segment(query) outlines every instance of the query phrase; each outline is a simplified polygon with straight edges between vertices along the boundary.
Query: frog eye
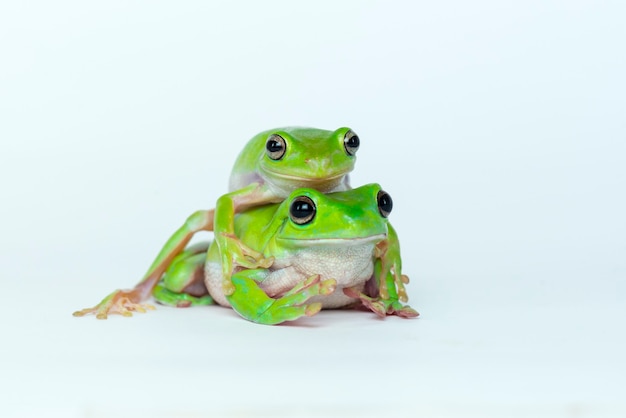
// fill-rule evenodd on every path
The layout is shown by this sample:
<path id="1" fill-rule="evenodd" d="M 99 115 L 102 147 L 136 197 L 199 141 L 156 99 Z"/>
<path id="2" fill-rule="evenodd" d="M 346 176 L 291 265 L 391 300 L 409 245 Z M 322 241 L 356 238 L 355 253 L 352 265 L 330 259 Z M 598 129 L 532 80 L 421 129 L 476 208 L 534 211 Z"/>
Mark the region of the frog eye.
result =
<path id="1" fill-rule="evenodd" d="M 344 147 L 348 155 L 352 156 L 356 153 L 358 149 L 360 144 L 360 140 L 358 136 L 350 129 L 344 136 Z"/>
<path id="2" fill-rule="evenodd" d="M 295 223 L 299 225 L 303 225 L 308 223 L 312 221 L 315 216 L 316 212 L 316 208 L 315 204 L 311 198 L 305 196 L 301 196 L 294 199 L 290 207 L 290 214 L 291 220 Z"/>
<path id="3" fill-rule="evenodd" d="M 377 197 L 378 206 L 380 214 L 385 218 L 387 218 L 391 212 L 393 206 L 393 202 L 390 195 L 386 192 L 382 190 L 378 192 Z"/>
<path id="4" fill-rule="evenodd" d="M 273 160 L 280 160 L 284 155 L 286 151 L 286 143 L 284 139 L 280 135 L 276 134 L 271 134 L 268 138 L 266 142 L 266 149 L 268 157 Z"/>

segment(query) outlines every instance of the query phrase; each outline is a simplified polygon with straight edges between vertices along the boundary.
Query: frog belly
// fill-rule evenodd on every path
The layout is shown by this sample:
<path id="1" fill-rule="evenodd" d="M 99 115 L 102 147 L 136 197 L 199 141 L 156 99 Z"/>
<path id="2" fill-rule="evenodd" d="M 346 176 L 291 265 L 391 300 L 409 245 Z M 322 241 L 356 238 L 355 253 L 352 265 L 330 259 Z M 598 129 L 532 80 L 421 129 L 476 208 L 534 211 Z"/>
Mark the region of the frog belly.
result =
<path id="1" fill-rule="evenodd" d="M 366 282 L 373 276 L 373 258 L 374 244 L 369 243 L 361 245 L 338 247 L 309 248 L 295 253 L 286 262 L 296 273 L 290 274 L 279 289 L 268 277 L 261 285 L 268 294 L 276 293 L 281 294 L 293 287 L 299 282 L 315 274 L 319 274 L 323 280 L 334 278 L 337 282 L 336 290 L 328 296 L 318 296 L 311 298 L 309 302 L 321 302 L 324 309 L 330 309 L 342 307 L 352 303 L 356 300 L 347 296 L 343 292 L 343 288 L 354 287 L 361 292 Z M 281 263 L 275 263 L 279 268 Z"/>
<path id="2" fill-rule="evenodd" d="M 220 305 L 229 307 L 230 305 L 223 292 L 222 284 L 223 278 L 222 268 L 220 263 L 207 261 L 205 264 L 205 284 L 211 297 Z"/>
<path id="3" fill-rule="evenodd" d="M 298 249 L 284 255 L 281 260 L 275 261 L 268 271 L 267 277 L 258 284 L 270 297 L 279 297 L 299 283 L 314 275 L 320 275 L 323 280 L 334 279 L 338 282 L 336 289 L 331 295 L 314 297 L 309 302 L 321 302 L 323 307 L 327 309 L 343 307 L 356 301 L 343 294 L 343 288 L 354 287 L 360 291 L 373 274 L 373 256 L 375 243 L 366 243 L 360 245 L 309 247 Z M 222 273 L 221 264 L 214 262 L 207 262 L 205 266 L 205 283 L 210 294 L 219 305 L 231 306 L 223 294 L 222 285 Z"/>

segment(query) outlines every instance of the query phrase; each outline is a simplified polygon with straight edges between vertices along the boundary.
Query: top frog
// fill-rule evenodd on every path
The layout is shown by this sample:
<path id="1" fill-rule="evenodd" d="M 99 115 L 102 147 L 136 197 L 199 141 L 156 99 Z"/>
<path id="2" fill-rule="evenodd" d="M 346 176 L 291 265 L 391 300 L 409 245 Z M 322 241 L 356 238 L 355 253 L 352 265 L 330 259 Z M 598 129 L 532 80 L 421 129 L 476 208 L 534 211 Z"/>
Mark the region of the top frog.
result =
<path id="1" fill-rule="evenodd" d="M 273 263 L 273 259 L 266 259 L 258 252 L 243 244 L 234 234 L 234 216 L 245 209 L 269 203 L 281 202 L 294 190 L 301 187 L 313 188 L 323 192 L 344 191 L 350 189 L 348 175 L 353 170 L 356 158 L 355 154 L 360 144 L 359 137 L 349 128 L 345 127 L 332 131 L 311 128 L 289 127 L 265 131 L 252 138 L 241 152 L 234 165 L 230 180 L 230 193 L 219 198 L 215 210 L 201 210 L 193 213 L 165 244 L 142 280 L 132 290 L 116 290 L 94 307 L 75 312 L 77 316 L 93 313 L 100 319 L 105 319 L 110 312 L 130 316 L 132 311 L 144 311 L 141 303 L 149 297 L 153 289 L 174 257 L 182 251 L 196 232 L 214 230 L 224 272 L 224 294 L 231 294 L 234 289 L 230 279 L 235 264 L 247 268 L 267 268 Z M 397 259 L 395 275 L 400 278 L 399 249 Z M 395 248 L 393 241 L 395 234 L 390 230 L 390 247 Z M 403 290 L 399 281 L 399 293 L 402 298 Z M 384 287 L 381 292 L 384 296 Z"/>

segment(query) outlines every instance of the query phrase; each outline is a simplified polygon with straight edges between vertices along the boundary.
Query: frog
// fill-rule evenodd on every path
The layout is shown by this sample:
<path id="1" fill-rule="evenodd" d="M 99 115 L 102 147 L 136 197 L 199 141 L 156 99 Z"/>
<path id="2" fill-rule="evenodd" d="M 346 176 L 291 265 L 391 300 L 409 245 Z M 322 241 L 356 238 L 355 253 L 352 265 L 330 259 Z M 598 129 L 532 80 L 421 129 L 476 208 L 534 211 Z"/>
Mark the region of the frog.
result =
<path id="1" fill-rule="evenodd" d="M 155 289 L 154 296 L 157 301 L 166 305 L 181 306 L 217 304 L 233 308 L 241 317 L 256 323 L 273 325 L 317 314 L 322 309 L 334 309 L 349 306 L 361 306 L 372 311 L 379 316 L 396 315 L 407 318 L 419 316 L 416 311 L 400 302 L 397 294 L 384 298 L 380 298 L 380 273 L 383 266 L 378 253 L 388 238 L 390 224 L 388 218 L 393 206 L 391 196 L 375 183 L 342 192 L 324 193 L 312 188 L 300 188 L 293 191 L 283 202 L 252 208 L 234 217 L 234 231 L 244 244 L 274 261 L 270 267 L 246 268 L 236 267 L 231 278 L 235 292 L 225 292 L 222 285 L 224 271 L 218 245 L 214 240 L 208 247 L 202 243 L 185 250 Z"/>
<path id="2" fill-rule="evenodd" d="M 261 132 L 249 140 L 236 159 L 229 180 L 229 192 L 219 198 L 214 209 L 199 210 L 191 214 L 166 242 L 144 276 L 134 288 L 125 290 L 119 289 L 106 296 L 100 303 L 93 307 L 74 312 L 75 317 L 94 313 L 98 319 L 106 319 L 109 313 L 132 317 L 132 312 L 144 312 L 155 307 L 145 303 L 166 271 L 182 253 L 195 234 L 202 231 L 214 231 L 216 245 L 222 260 L 223 280 L 222 285 L 226 294 L 234 292 L 231 276 L 234 268 L 268 268 L 273 262 L 272 256 L 266 257 L 241 242 L 234 231 L 234 215 L 247 209 L 282 201 L 294 190 L 300 187 L 309 187 L 325 193 L 350 190 L 349 175 L 355 167 L 356 154 L 360 146 L 360 138 L 351 128 L 341 127 L 333 131 L 304 127 L 282 127 Z M 393 287 L 402 301 L 408 300 L 404 286 L 397 234 L 390 226 L 387 242 L 379 248 L 377 253 L 382 263 L 380 273 L 380 294 L 385 298 L 390 298 L 389 289 Z M 386 280 L 387 272 L 392 272 L 393 281 Z M 183 259 L 190 254 L 185 253 Z"/>

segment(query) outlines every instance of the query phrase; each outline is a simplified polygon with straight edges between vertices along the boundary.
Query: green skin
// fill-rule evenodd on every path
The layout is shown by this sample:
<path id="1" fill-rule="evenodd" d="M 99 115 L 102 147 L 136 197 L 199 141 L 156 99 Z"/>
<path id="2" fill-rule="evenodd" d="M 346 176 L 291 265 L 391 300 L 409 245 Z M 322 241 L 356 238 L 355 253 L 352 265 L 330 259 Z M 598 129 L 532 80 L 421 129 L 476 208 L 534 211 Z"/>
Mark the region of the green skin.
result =
<path id="1" fill-rule="evenodd" d="M 115 290 L 94 307 L 75 312 L 75 317 L 94 313 L 98 319 L 106 319 L 109 313 L 131 316 L 133 311 L 144 312 L 152 306 L 142 303 L 147 300 L 166 270 L 171 270 L 174 262 L 189 255 L 183 251 L 195 233 L 214 230 L 217 250 L 221 258 L 224 294 L 232 294 L 236 287 L 231 279 L 233 271 L 241 267 L 249 269 L 268 268 L 273 264 L 273 256 L 267 256 L 241 241 L 235 232 L 235 215 L 248 209 L 271 203 L 281 202 L 294 190 L 301 187 L 307 187 L 326 193 L 350 190 L 348 174 L 354 169 L 356 149 L 349 152 L 345 142 L 352 132 L 349 128 L 340 128 L 334 131 L 306 128 L 289 127 L 265 131 L 252 138 L 239 155 L 232 170 L 229 188 L 231 192 L 219 198 L 214 210 L 201 210 L 193 213 L 165 244 L 143 278 L 132 290 Z M 404 285 L 407 276 L 402 276 L 399 243 L 395 232 L 391 227 L 386 241 L 376 253 L 381 262 L 379 282 L 380 298 L 392 300 L 396 296 L 402 301 L 408 300 Z M 281 136 L 285 143 L 285 153 L 278 159 L 272 159 L 265 146 L 274 133 Z M 391 273 L 392 280 L 387 280 L 387 273 Z"/>
<path id="2" fill-rule="evenodd" d="M 235 217 L 235 231 L 242 242 L 265 257 L 275 260 L 269 268 L 237 269 L 231 278 L 236 291 L 226 294 L 222 285 L 223 276 L 222 261 L 217 242 L 212 243 L 204 261 L 207 245 L 186 249 L 166 273 L 162 282 L 156 287 L 154 297 L 161 303 L 176 306 L 207 305 L 216 302 L 225 306 L 230 306 L 244 318 L 262 324 L 276 324 L 316 314 L 321 308 L 337 308 L 356 304 L 363 305 L 382 317 L 393 314 L 405 317 L 416 317 L 418 312 L 401 304 L 396 293 L 390 298 L 383 299 L 379 297 L 381 261 L 377 254 L 387 239 L 389 222 L 379 209 L 378 194 L 381 190 L 376 183 L 352 190 L 327 194 L 308 188 L 296 189 L 281 203 L 251 209 Z M 300 225 L 290 209 L 293 201 L 306 197 L 315 205 L 315 213 L 311 220 Z M 394 280 L 389 272 L 387 280 Z"/>

